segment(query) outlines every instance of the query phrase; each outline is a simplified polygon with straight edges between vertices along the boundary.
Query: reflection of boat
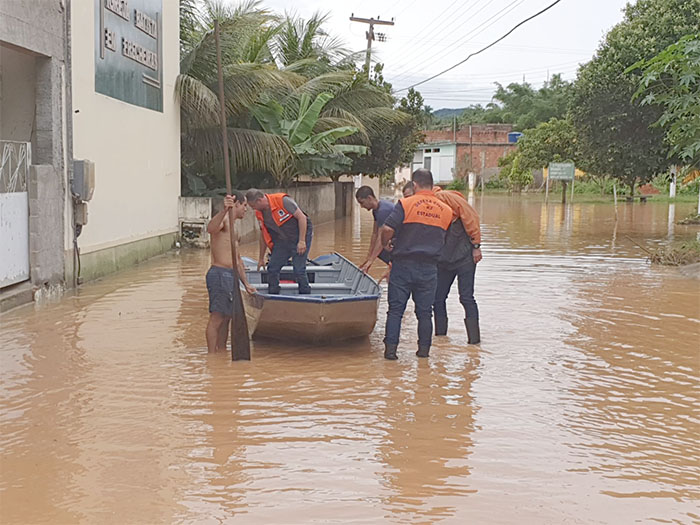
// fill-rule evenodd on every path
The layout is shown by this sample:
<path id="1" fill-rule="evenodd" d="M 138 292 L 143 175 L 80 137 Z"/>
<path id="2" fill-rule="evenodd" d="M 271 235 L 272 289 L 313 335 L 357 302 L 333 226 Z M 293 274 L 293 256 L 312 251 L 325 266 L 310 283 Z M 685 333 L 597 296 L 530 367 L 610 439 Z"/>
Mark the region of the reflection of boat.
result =
<path id="1" fill-rule="evenodd" d="M 299 340 L 311 343 L 321 343 L 365 336 L 371 333 L 376 323 L 380 289 L 375 280 L 361 272 L 358 267 L 338 253 L 322 256 L 309 263 L 307 268 L 311 289 L 311 295 L 298 295 L 298 286 L 293 280 L 291 265 L 283 267 L 281 274 L 281 295 L 267 295 L 267 271 L 256 271 L 256 263 L 251 259 L 243 258 L 249 283 L 259 291 L 252 296 L 243 290 L 243 295 L 250 332 L 252 336 L 289 340 Z"/>

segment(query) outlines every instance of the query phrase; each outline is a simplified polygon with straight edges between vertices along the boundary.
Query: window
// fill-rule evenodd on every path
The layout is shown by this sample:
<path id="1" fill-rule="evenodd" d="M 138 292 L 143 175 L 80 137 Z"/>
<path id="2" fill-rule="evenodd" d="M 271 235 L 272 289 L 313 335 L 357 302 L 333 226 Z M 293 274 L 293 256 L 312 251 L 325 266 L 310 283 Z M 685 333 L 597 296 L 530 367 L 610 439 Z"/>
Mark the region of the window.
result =
<path id="1" fill-rule="evenodd" d="M 435 148 L 434 147 L 433 152 L 440 152 L 440 148 Z"/>

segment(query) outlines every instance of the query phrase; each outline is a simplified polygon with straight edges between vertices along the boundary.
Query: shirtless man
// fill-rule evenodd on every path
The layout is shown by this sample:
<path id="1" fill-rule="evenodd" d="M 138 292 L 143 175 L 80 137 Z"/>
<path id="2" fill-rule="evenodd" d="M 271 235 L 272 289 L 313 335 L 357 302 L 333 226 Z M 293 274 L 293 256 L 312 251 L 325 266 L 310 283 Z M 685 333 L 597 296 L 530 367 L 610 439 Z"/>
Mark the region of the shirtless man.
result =
<path id="1" fill-rule="evenodd" d="M 216 215 L 209 222 L 207 230 L 211 237 L 211 266 L 206 276 L 206 283 L 209 295 L 209 309 L 210 315 L 206 330 L 206 336 L 208 351 L 225 350 L 228 334 L 228 328 L 233 308 L 233 282 L 234 282 L 228 210 L 232 208 L 235 219 L 243 218 L 247 209 L 247 204 L 243 193 L 234 190 L 221 201 L 215 204 Z M 241 259 L 239 250 L 237 248 L 237 267 L 240 278 L 249 293 L 255 293 L 256 289 L 249 284 L 246 277 L 245 268 Z"/>

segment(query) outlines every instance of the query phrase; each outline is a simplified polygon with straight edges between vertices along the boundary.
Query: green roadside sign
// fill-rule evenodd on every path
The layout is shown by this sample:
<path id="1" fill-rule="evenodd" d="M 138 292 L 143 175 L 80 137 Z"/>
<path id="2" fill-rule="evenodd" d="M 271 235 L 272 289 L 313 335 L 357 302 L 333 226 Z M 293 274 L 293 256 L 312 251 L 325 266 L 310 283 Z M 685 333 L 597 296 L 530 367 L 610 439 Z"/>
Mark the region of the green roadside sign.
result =
<path id="1" fill-rule="evenodd" d="M 554 180 L 573 181 L 575 176 L 575 167 L 574 163 L 550 163 L 548 169 L 548 177 L 550 180 Z"/>

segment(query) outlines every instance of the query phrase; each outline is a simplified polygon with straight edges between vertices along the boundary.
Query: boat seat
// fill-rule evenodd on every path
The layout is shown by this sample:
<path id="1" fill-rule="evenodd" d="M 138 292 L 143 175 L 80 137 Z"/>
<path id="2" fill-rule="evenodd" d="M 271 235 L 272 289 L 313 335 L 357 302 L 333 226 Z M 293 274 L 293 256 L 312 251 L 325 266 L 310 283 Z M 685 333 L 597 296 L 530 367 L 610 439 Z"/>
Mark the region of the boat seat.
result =
<path id="1" fill-rule="evenodd" d="M 337 267 L 329 266 L 312 266 L 307 264 L 306 269 L 307 273 L 314 272 L 337 272 L 339 271 Z M 293 273 L 293 266 L 283 266 L 280 272 L 286 272 Z M 255 268 L 247 268 L 248 271 L 255 271 Z M 263 272 L 267 272 L 264 269 Z"/>
<path id="2" fill-rule="evenodd" d="M 310 287 L 312 291 L 316 289 L 332 290 L 343 291 L 348 291 L 352 289 L 351 286 L 340 283 L 310 283 Z M 281 283 L 280 286 L 281 289 L 295 289 L 298 287 L 297 283 Z M 252 284 L 253 287 L 260 291 L 267 290 L 269 284 Z"/>

